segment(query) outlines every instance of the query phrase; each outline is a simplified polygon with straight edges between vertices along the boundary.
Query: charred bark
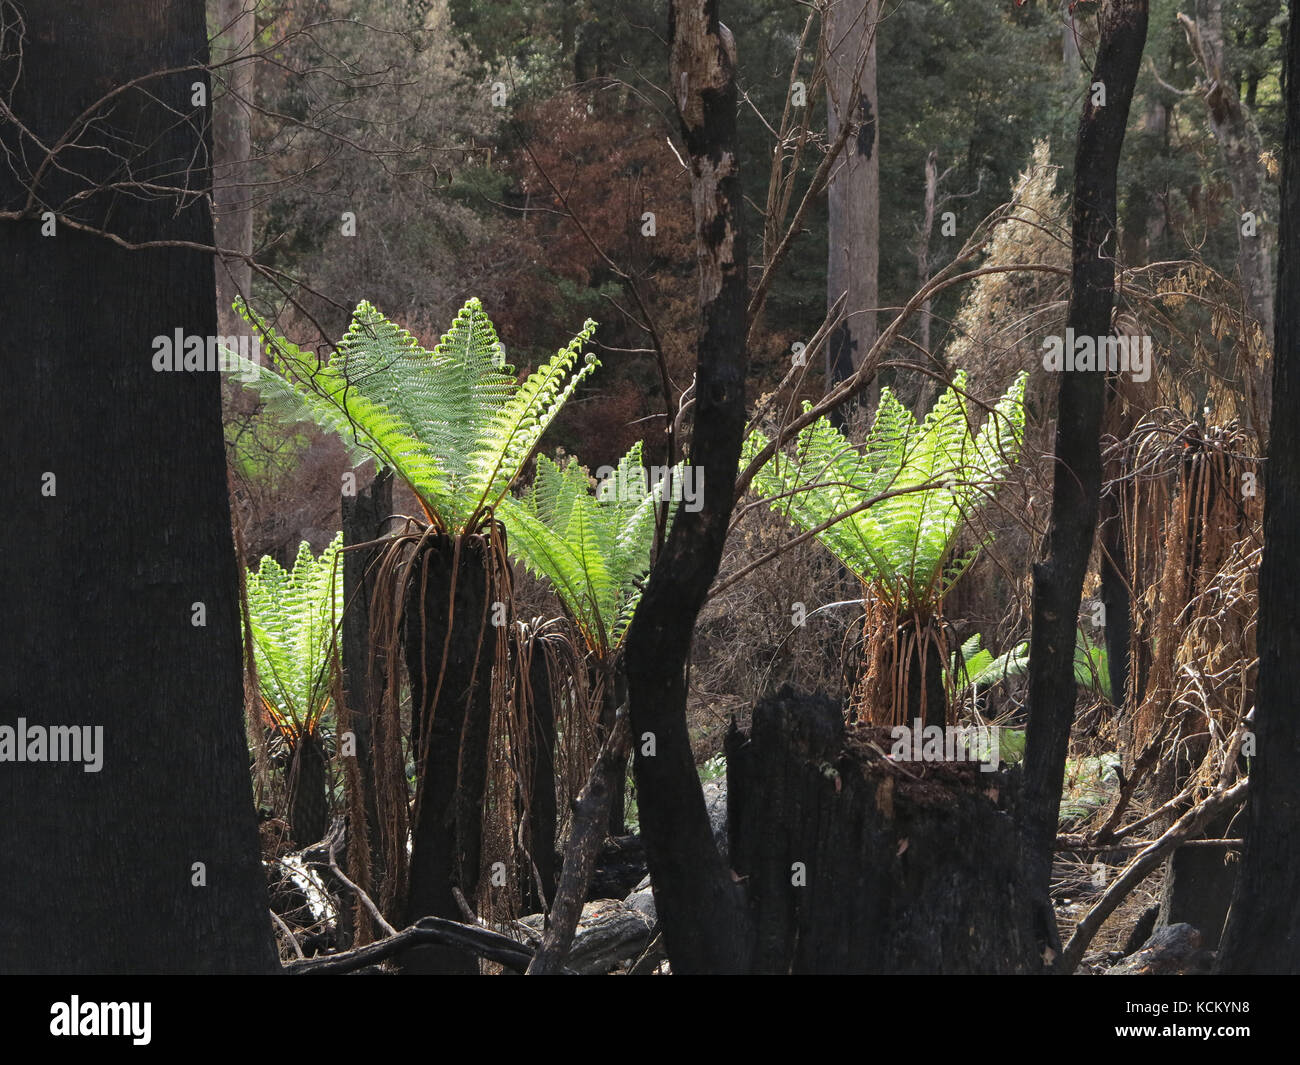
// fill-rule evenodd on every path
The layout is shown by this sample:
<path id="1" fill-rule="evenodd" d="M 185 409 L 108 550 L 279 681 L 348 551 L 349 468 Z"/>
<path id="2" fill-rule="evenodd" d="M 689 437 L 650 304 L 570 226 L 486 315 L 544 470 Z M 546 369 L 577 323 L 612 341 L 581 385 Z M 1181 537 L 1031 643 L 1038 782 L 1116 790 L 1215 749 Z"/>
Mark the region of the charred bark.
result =
<path id="1" fill-rule="evenodd" d="M 296 848 L 305 847 L 323 838 L 328 827 L 327 761 L 319 736 L 314 732 L 308 732 L 297 738 L 290 754 L 287 775 L 287 787 L 291 842 Z"/>
<path id="2" fill-rule="evenodd" d="M 1286 114 L 1284 142 L 1272 402 L 1275 414 L 1269 446 L 1264 517 L 1265 548 L 1259 576 L 1258 650 L 1260 659 L 1255 722 L 1257 756 L 1252 761 L 1245 815 L 1245 851 L 1218 958 L 1218 972 L 1300 972 L 1300 863 L 1300 708 L 1295 697 L 1300 688 L 1300 619 L 1297 615 L 1293 567 L 1300 554 L 1300 421 L 1293 414 L 1300 399 L 1300 311 L 1295 296 L 1300 280 L 1300 56 L 1300 19 L 1293 3 L 1288 33 L 1285 79 Z"/>
<path id="3" fill-rule="evenodd" d="M 977 764 L 915 762 L 895 765 L 845 733 L 840 707 L 824 697 L 800 697 L 788 688 L 757 705 L 748 737 L 733 729 L 727 741 L 731 851 L 736 872 L 748 885 L 756 932 L 753 970 L 765 973 L 1004 973 L 1037 971 L 1040 966 L 1034 928 L 1033 888 L 1022 866 L 1019 829 L 1006 810 L 1013 788 L 1006 772 L 982 772 Z"/>
<path id="4" fill-rule="evenodd" d="M 675 0 L 670 5 L 671 81 L 691 170 L 701 318 L 698 331 L 695 426 L 690 459 L 704 474 L 705 491 L 700 511 L 678 510 L 626 638 L 626 668 L 641 822 L 667 949 L 675 972 L 736 971 L 747 968 L 749 934 L 738 889 L 716 847 L 692 753 L 686 717 L 687 665 L 695 622 L 719 566 L 733 504 L 734 486 L 745 421 L 746 333 L 746 252 L 736 130 L 735 39 L 718 21 L 717 0 Z"/>
<path id="5" fill-rule="evenodd" d="M 1076 699 L 1073 659 L 1082 587 L 1097 524 L 1101 475 L 1100 438 L 1104 399 L 1104 376 L 1095 371 L 1061 372 L 1052 507 L 1044 560 L 1034 564 L 1024 807 L 1031 863 L 1040 895 L 1040 936 L 1051 957 L 1060 951 L 1059 937 L 1048 895 L 1062 784 Z M 1101 14 L 1101 35 L 1093 78 L 1104 87 L 1104 106 L 1095 105 L 1096 92 L 1088 93 L 1080 123 L 1075 161 L 1072 254 L 1072 291 L 1066 325 L 1078 336 L 1104 337 L 1110 335 L 1115 263 L 1105 249 L 1115 247 L 1117 167 L 1147 30 L 1147 0 L 1111 0 Z"/>
<path id="6" fill-rule="evenodd" d="M 6 87 L 0 146 L 0 355 L 7 370 L 0 415 L 9 467 L 0 573 L 11 604 L 3 638 L 8 668 L 0 688 L 0 723 L 103 729 L 96 772 L 75 761 L 4 763 L 0 786 L 0 965 L 8 972 L 270 972 L 277 967 L 258 843 L 243 722 L 237 563 L 231 533 L 217 373 L 156 371 L 158 336 L 212 337 L 217 330 L 212 254 L 184 245 L 212 246 L 206 111 L 192 107 L 193 83 L 206 83 L 207 43 L 202 4 L 172 0 L 87 0 L 76 4 L 7 4 L 0 32 L 0 79 Z"/>
<path id="7" fill-rule="evenodd" d="M 533 868 L 525 871 L 523 897 L 527 912 L 542 912 L 553 902 L 556 882 L 556 839 L 558 812 L 556 790 L 555 757 L 556 735 L 555 701 L 546 654 L 538 641 L 534 641 L 529 658 L 529 683 L 532 699 L 529 715 L 532 730 L 531 767 L 532 792 L 529 798 L 528 817 L 529 828 L 528 839 Z"/>
<path id="8" fill-rule="evenodd" d="M 927 622 L 907 618 L 900 627 L 899 643 L 904 648 L 907 659 L 904 669 L 907 711 L 905 722 L 910 727 L 916 720 L 922 720 L 926 726 L 944 727 L 947 723 L 947 695 L 944 680 L 944 670 L 947 654 L 943 639 L 938 630 Z"/>
<path id="9" fill-rule="evenodd" d="M 347 726 L 354 738 L 355 786 L 360 790 L 357 805 L 365 822 L 364 835 L 355 825 L 349 825 L 349 842 L 364 839 L 368 853 L 365 863 L 360 855 L 349 851 L 354 879 L 364 863 L 366 868 L 358 883 L 376 899 L 383 895 L 376 877 L 384 867 L 375 780 L 374 749 L 374 720 L 382 698 L 384 679 L 390 666 L 382 649 L 370 647 L 371 605 L 376 583 L 375 568 L 382 554 L 382 547 L 357 547 L 379 539 L 392 509 L 392 471 L 382 468 L 367 487 L 354 494 L 340 497 L 344 548 L 342 564 L 345 611 L 341 630 L 344 703 L 347 711 Z"/>

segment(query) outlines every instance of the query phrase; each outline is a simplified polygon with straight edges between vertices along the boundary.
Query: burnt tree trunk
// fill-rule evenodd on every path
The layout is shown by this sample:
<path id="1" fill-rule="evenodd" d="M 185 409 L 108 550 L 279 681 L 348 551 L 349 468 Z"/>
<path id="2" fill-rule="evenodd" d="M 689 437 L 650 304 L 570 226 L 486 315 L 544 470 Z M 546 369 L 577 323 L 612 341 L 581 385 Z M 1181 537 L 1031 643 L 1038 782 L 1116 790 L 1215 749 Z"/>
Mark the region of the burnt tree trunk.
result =
<path id="1" fill-rule="evenodd" d="M 1235 887 L 1239 865 L 1231 853 L 1218 847 L 1185 847 L 1177 849 L 1167 862 L 1167 870 L 1163 883 L 1156 927 L 1161 928 L 1179 924 L 1191 924 L 1201 935 L 1204 947 L 1210 951 L 1218 948 Z M 1236 820 L 1237 811 L 1233 810 L 1210 821 L 1197 835 L 1209 839 L 1225 838 Z"/>
<path id="2" fill-rule="evenodd" d="M 626 637 L 625 659 L 641 826 L 667 951 L 676 973 L 742 971 L 748 966 L 749 931 L 738 888 L 716 846 L 694 762 L 686 716 L 687 666 L 695 623 L 720 562 L 730 517 L 745 420 L 747 264 L 737 143 L 734 37 L 718 20 L 717 0 L 674 0 L 669 5 L 670 75 L 691 173 L 699 288 L 695 428 L 689 460 L 703 472 L 706 486 L 700 511 L 678 510 Z"/>
<path id="3" fill-rule="evenodd" d="M 0 30 L 0 73 L 7 111 L 0 127 L 0 350 L 6 376 L 0 412 L 7 469 L 0 576 L 8 598 L 0 726 L 63 726 L 102 730 L 95 760 L 4 762 L 0 774 L 0 966 L 9 972 L 107 973 L 266 972 L 278 969 L 258 844 L 242 712 L 237 562 L 232 539 L 221 425 L 221 386 L 218 373 L 155 370 L 158 337 L 213 337 L 217 328 L 206 158 L 210 147 L 206 110 L 192 106 L 193 83 L 207 83 L 204 5 L 193 0 L 84 0 L 80 3 L 8 5 Z"/>
<path id="4" fill-rule="evenodd" d="M 1061 372 L 1052 507 L 1044 560 L 1034 564 L 1029 679 L 1029 704 L 1025 761 L 1025 817 L 1032 865 L 1040 893 L 1041 943 L 1055 955 L 1061 947 L 1048 895 L 1062 784 L 1076 697 L 1073 660 L 1082 587 L 1097 523 L 1101 472 L 1100 443 L 1105 377 L 1095 371 Z M 1075 163 L 1072 239 L 1072 291 L 1066 325 L 1078 336 L 1104 337 L 1110 335 L 1114 282 L 1114 259 L 1101 253 L 1105 244 L 1115 247 L 1117 168 L 1148 24 L 1148 0 L 1111 0 L 1101 14 L 1101 36 L 1093 76 L 1105 88 L 1105 106 L 1094 105 L 1095 93 L 1088 92 L 1080 122 Z"/>
<path id="5" fill-rule="evenodd" d="M 840 706 L 823 697 L 799 697 L 787 687 L 756 705 L 748 737 L 733 729 L 727 740 L 728 796 L 732 863 L 748 887 L 756 930 L 753 970 L 764 973 L 1027 973 L 1040 969 L 1034 926 L 1033 887 L 1022 866 L 1019 828 L 1005 810 L 1013 789 L 1006 773 L 981 771 L 977 763 L 908 763 L 905 771 L 846 738 Z"/>
<path id="6" fill-rule="evenodd" d="M 1293 567 L 1300 554 L 1300 421 L 1294 414 L 1300 399 L 1300 310 L 1295 297 L 1300 281 L 1300 65 L 1300 14 L 1293 3 L 1288 31 L 1285 86 L 1286 101 L 1276 313 L 1276 345 L 1272 386 L 1273 420 L 1268 455 L 1264 521 L 1265 548 L 1259 576 L 1258 650 L 1259 664 L 1255 727 L 1258 755 L 1252 760 L 1245 816 L 1245 850 L 1217 964 L 1221 973 L 1300 972 L 1300 827 L 1300 713 L 1300 619 L 1297 615 Z"/>
<path id="7" fill-rule="evenodd" d="M 495 631 L 489 618 L 495 596 L 489 566 L 489 543 L 484 535 L 467 535 L 456 539 L 434 534 L 411 561 L 404 612 L 406 665 L 412 693 L 411 743 L 416 763 L 417 787 L 407 903 L 408 924 L 427 916 L 456 920 L 463 919 L 452 888 L 458 888 L 468 901 L 476 898 L 481 854 L 481 817 L 486 785 L 490 711 L 490 679 Z M 451 947 L 431 946 L 412 949 L 403 961 L 407 973 L 478 973 L 477 958 Z"/>

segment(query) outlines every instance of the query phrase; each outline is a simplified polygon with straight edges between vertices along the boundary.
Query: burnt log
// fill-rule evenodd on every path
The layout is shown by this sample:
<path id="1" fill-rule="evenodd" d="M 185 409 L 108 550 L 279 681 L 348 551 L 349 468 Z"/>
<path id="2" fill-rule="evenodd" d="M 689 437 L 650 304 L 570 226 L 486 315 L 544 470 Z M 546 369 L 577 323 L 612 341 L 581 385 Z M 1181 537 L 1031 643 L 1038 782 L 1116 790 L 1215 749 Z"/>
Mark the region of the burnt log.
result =
<path id="1" fill-rule="evenodd" d="M 601 974 L 628 967 L 644 954 L 651 943 L 655 922 L 654 918 L 624 902 L 610 899 L 584 903 L 574 936 L 563 963 L 569 971 L 584 975 Z M 542 938 L 544 919 L 540 913 L 521 918 L 519 924 L 537 934 L 538 940 Z"/>

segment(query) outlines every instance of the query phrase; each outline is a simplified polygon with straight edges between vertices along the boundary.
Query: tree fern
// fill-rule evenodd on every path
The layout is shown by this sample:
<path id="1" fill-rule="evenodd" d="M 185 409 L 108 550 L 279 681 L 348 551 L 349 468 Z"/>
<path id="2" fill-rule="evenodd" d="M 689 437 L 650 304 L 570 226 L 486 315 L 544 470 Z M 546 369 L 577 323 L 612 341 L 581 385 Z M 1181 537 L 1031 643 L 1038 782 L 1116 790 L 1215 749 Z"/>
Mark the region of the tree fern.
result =
<path id="1" fill-rule="evenodd" d="M 1015 460 L 1024 432 L 1023 397 L 1026 375 L 1021 374 L 989 415 L 979 434 L 973 433 L 964 372 L 960 372 L 920 425 L 887 387 L 882 392 L 875 419 L 864 443 L 855 446 L 824 417 L 805 428 L 797 438 L 794 457 L 777 453 L 753 480 L 755 491 L 806 531 L 830 523 L 816 538 L 895 610 L 933 611 L 974 557 L 974 551 L 955 561 L 951 555 L 964 520 L 983 503 Z M 741 464 L 747 463 L 768 441 L 757 430 L 747 439 Z"/>
<path id="2" fill-rule="evenodd" d="M 648 570 L 655 528 L 656 505 L 663 497 L 663 484 L 647 487 L 642 472 L 642 446 L 638 441 L 621 460 L 613 474 L 594 493 L 587 470 L 572 458 L 562 467 L 543 456 L 538 456 L 536 479 L 520 499 L 503 501 L 499 512 L 510 529 L 509 549 L 531 572 L 545 577 L 555 589 L 591 650 L 604 659 L 618 649 L 640 596 L 640 580 Z"/>
<path id="3" fill-rule="evenodd" d="M 336 592 L 335 568 L 342 541 L 341 531 L 317 559 L 306 541 L 300 545 L 292 570 L 286 571 L 270 556 L 263 557 L 257 570 L 249 569 L 246 582 L 250 625 L 263 705 L 284 737 L 293 745 L 303 735 L 314 732 L 330 701 L 333 689 L 335 634 L 342 617 L 342 596 Z"/>
<path id="4" fill-rule="evenodd" d="M 580 382 L 599 364 L 589 353 L 577 369 L 582 344 L 594 334 L 595 323 L 589 319 L 574 340 L 520 384 L 511 366 L 499 363 L 501 347 L 493 326 L 476 298 L 467 302 L 433 352 L 422 348 L 411 334 L 397 326 L 367 302 L 360 303 L 335 353 L 325 363 L 310 357 L 241 306 L 241 311 L 262 336 L 277 373 L 260 372 L 253 384 L 273 412 L 291 421 L 309 420 L 341 436 L 356 462 L 371 456 L 395 470 L 419 498 L 431 522 L 450 533 L 467 531 L 504 498 L 543 434 Z M 235 372 L 248 375 L 251 365 L 238 359 Z"/>

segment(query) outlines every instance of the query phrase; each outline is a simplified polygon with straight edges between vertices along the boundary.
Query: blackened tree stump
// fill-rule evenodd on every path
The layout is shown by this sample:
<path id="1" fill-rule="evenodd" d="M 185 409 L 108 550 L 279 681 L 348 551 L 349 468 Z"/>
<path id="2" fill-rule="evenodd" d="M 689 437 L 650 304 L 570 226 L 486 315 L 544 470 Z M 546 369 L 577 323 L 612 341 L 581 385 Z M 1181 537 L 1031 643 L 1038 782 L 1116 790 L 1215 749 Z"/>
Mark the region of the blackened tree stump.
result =
<path id="1" fill-rule="evenodd" d="M 888 762 L 887 730 L 845 730 L 840 708 L 825 697 L 797 695 L 787 687 L 757 705 L 748 737 L 733 728 L 727 742 L 732 866 L 746 887 L 756 934 L 752 966 L 755 972 L 836 973 L 996 973 L 1039 972 L 1031 892 L 1021 852 L 1021 834 L 1010 810 L 1014 773 L 981 771 L 977 763 Z"/>

